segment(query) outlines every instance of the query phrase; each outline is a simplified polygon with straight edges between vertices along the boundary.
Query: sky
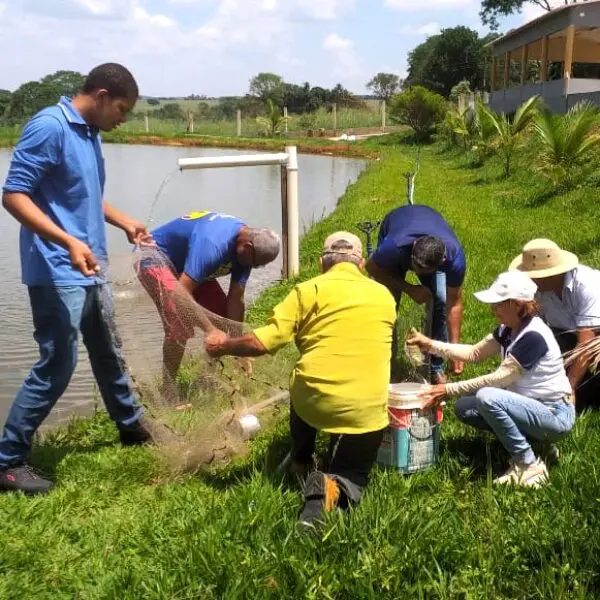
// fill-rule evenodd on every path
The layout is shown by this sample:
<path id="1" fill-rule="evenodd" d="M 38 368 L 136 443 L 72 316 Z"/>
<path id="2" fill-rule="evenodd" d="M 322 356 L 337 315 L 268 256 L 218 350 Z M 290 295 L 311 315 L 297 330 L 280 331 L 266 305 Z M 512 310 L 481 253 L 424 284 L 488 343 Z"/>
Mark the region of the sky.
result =
<path id="1" fill-rule="evenodd" d="M 99 63 L 120 61 L 134 73 L 143 95 L 164 96 L 183 96 L 198 94 L 210 96 L 241 95 L 247 92 L 249 79 L 259 71 L 279 73 L 287 82 L 332 87 L 338 82 L 357 94 L 366 93 L 366 84 L 373 74 L 382 71 L 406 75 L 408 51 L 442 28 L 465 25 L 484 33 L 478 14 L 480 0 L 0 0 L 0 89 L 14 90 L 23 83 L 63 69 L 86 73 Z M 535 10 L 529 9 L 502 22 L 501 30 L 517 26 L 535 16 Z"/>

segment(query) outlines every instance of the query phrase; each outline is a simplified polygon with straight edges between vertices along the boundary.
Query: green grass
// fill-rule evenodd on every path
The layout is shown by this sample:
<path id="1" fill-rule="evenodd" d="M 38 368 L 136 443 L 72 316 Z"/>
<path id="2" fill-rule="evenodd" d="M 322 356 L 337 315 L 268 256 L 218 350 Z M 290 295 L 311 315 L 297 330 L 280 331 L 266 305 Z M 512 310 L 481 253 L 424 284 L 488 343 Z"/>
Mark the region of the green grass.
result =
<path id="1" fill-rule="evenodd" d="M 103 413 L 51 435 L 34 448 L 33 462 L 55 477 L 59 486 L 49 497 L 30 499 L 17 495 L 1 496 L 0 598 L 73 599 L 225 599 L 242 598 L 355 599 L 440 599 L 591 598 L 600 596 L 600 474 L 596 465 L 600 451 L 600 421 L 596 413 L 581 418 L 572 434 L 560 444 L 561 461 L 551 468 L 551 483 L 540 491 L 492 488 L 491 473 L 505 466 L 506 456 L 496 442 L 457 423 L 449 407 L 442 427 L 443 447 L 439 464 L 427 472 L 406 478 L 390 471 L 376 471 L 361 506 L 349 516 L 333 515 L 317 538 L 299 537 L 294 526 L 301 500 L 297 483 L 274 478 L 273 468 L 287 451 L 286 421 L 255 439 L 248 457 L 224 469 L 176 479 L 166 478 L 150 449 L 121 449 L 116 443 L 116 432 Z M 416 200 L 438 207 L 454 227 L 468 251 L 464 340 L 476 341 L 495 325 L 488 309 L 472 299 L 472 292 L 489 284 L 531 237 L 548 237 L 578 253 L 585 263 L 599 266 L 597 188 L 585 186 L 540 202 L 544 190 L 526 155 L 515 166 L 516 175 L 507 181 L 498 177 L 502 166 L 494 158 L 482 169 L 471 169 L 463 157 L 444 154 L 435 146 L 425 149 L 416 189 Z M 302 279 L 316 274 L 319 247 L 325 235 L 336 229 L 354 229 L 357 222 L 380 217 L 404 200 L 404 172 L 411 168 L 415 151 L 391 138 L 363 143 L 364 149 L 382 154 L 348 190 L 334 214 L 315 226 L 302 240 Z M 250 320 L 260 323 L 293 284 L 284 282 L 267 291 L 252 309 Z"/>

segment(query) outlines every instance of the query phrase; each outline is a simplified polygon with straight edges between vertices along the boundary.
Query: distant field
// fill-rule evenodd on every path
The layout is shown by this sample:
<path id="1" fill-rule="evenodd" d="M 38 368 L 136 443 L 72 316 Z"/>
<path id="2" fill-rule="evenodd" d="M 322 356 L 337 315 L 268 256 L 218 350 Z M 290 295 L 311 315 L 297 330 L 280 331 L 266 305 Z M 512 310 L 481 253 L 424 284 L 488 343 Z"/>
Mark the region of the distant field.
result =
<path id="1" fill-rule="evenodd" d="M 160 100 L 160 105 L 150 105 L 146 99 L 142 99 L 137 102 L 134 110 L 142 112 L 150 112 L 160 108 L 162 106 L 170 104 L 179 104 L 184 111 L 187 110 L 196 108 L 199 103 L 203 102 L 211 106 L 218 104 L 219 100 L 194 100 L 178 99 Z"/>

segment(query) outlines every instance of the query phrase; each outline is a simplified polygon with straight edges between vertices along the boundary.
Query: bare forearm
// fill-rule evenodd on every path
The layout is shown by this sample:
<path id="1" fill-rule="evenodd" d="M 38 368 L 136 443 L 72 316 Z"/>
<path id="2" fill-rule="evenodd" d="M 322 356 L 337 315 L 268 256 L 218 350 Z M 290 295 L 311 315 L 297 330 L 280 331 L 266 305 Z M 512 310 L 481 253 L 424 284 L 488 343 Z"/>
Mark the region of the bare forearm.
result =
<path id="1" fill-rule="evenodd" d="M 104 217 L 106 222 L 111 225 L 123 229 L 126 223 L 130 220 L 126 215 L 114 207 L 106 201 L 104 201 L 103 206 Z"/>
<path id="2" fill-rule="evenodd" d="M 256 336 L 252 333 L 245 336 L 236 338 L 230 338 L 222 343 L 218 350 L 218 355 L 226 355 L 242 357 L 254 357 L 261 356 L 267 353 L 266 349 Z"/>
<path id="3" fill-rule="evenodd" d="M 576 360 L 572 361 L 568 369 L 568 378 L 574 391 L 584 377 L 588 369 L 590 361 L 590 356 L 586 353 L 582 353 Z M 594 340 L 596 334 L 593 329 L 585 328 L 577 330 L 577 349 L 585 346 Z"/>
<path id="4" fill-rule="evenodd" d="M 461 328 L 463 312 L 463 307 L 462 300 L 460 299 L 448 307 L 448 331 L 449 341 L 456 344 L 459 343 L 460 339 Z"/>
<path id="5" fill-rule="evenodd" d="M 4 193 L 2 203 L 4 207 L 21 225 L 45 239 L 58 244 L 66 248 L 73 238 L 50 219 L 33 201 L 28 195 L 21 193 Z"/>

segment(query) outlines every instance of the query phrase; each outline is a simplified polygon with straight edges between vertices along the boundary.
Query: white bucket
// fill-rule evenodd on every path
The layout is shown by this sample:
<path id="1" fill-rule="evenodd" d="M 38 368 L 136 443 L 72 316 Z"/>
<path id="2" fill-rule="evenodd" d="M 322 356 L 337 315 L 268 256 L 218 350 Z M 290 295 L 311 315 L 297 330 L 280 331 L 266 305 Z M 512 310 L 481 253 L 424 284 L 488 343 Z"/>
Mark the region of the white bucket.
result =
<path id="1" fill-rule="evenodd" d="M 418 394 L 430 387 L 429 384 L 425 384 L 408 382 L 403 382 L 388 385 L 388 407 L 407 409 L 418 409 L 422 408 L 424 401 Z"/>

